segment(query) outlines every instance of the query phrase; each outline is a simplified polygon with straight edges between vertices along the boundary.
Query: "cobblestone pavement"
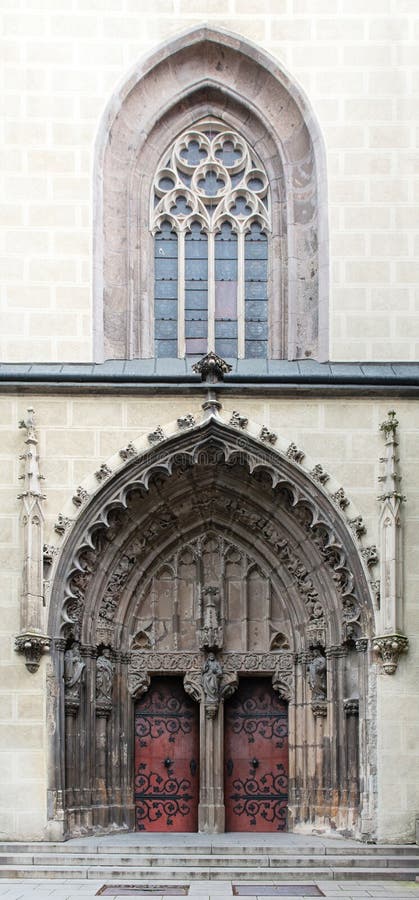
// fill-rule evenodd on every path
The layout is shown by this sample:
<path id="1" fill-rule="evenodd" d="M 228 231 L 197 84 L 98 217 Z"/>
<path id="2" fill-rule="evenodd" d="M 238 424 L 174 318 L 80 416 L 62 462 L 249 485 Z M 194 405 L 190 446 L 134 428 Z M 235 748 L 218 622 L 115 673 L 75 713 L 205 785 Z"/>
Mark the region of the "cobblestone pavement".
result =
<path id="1" fill-rule="evenodd" d="M 106 884 L 113 884 L 108 880 L 89 881 L 67 880 L 19 880 L 0 880 L 0 900 L 84 900 L 98 896 L 98 891 Z M 412 900 L 419 897 L 419 886 L 416 882 L 396 881 L 317 881 L 301 883 L 301 894 L 296 897 L 304 898 L 304 887 L 314 884 L 320 889 L 327 900 L 380 900 Z M 232 882 L 221 882 L 195 881 L 190 885 L 189 900 L 229 900 L 233 897 Z M 134 896 L 153 898 L 153 900 L 166 900 L 164 894 L 152 894 L 146 892 Z M 125 900 L 126 894 L 106 894 L 107 900 Z M 281 894 L 282 900 L 297 900 L 295 895 Z M 264 893 L 259 900 L 278 900 Z M 255 893 L 244 900 L 255 900 L 258 896 L 255 884 Z M 294 891 L 298 882 L 293 880 Z M 140 889 L 140 882 L 135 885 Z M 150 887 L 153 882 L 146 882 Z"/>

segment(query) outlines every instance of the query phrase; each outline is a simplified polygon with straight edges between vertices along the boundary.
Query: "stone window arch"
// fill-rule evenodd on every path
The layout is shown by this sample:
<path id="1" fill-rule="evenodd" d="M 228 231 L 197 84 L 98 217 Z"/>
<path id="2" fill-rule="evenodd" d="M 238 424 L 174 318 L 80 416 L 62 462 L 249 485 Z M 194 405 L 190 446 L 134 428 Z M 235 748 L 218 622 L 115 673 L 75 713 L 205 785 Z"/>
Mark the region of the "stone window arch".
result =
<path id="1" fill-rule="evenodd" d="M 198 27 L 164 46 L 131 73 L 112 99 L 104 116 L 96 144 L 94 271 L 95 359 L 199 356 L 211 348 L 225 357 L 328 358 L 328 247 L 325 156 L 321 134 L 305 96 L 275 61 L 252 45 L 224 31 Z M 194 143 L 198 163 L 189 167 L 182 142 Z M 231 148 L 222 157 L 222 135 L 229 136 Z M 188 296 L 188 280 L 202 281 L 192 286 L 201 296 Z M 239 147 L 245 167 L 234 172 Z M 186 195 L 180 183 L 189 190 L 189 208 L 181 209 Z M 196 279 L 187 279 L 188 268 L 201 271 Z M 164 283 L 164 258 L 172 276 Z M 221 259 L 229 260 L 223 276 Z M 259 175 L 246 181 L 252 170 Z M 217 212 L 217 229 L 211 218 Z"/>

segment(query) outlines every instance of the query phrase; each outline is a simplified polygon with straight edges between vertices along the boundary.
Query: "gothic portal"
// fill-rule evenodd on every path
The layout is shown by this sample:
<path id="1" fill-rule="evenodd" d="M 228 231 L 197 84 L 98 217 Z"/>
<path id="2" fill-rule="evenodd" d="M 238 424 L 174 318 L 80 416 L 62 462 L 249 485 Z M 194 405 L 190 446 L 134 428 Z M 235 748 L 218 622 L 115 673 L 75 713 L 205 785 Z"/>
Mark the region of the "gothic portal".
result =
<path id="1" fill-rule="evenodd" d="M 344 518 L 313 474 L 309 476 L 290 453 L 279 452 L 210 412 L 201 425 L 189 421 L 174 435 L 142 455 L 126 454 L 125 463 L 102 487 L 81 512 L 65 543 L 54 574 L 51 601 L 51 628 L 55 671 L 50 692 L 51 749 L 55 762 L 50 790 L 51 825 L 60 823 L 65 835 L 112 828 L 217 832 L 225 830 L 292 830 L 315 824 L 357 831 L 359 815 L 368 808 L 369 759 L 363 738 L 370 716 L 367 649 L 372 617 L 364 564 Z"/>

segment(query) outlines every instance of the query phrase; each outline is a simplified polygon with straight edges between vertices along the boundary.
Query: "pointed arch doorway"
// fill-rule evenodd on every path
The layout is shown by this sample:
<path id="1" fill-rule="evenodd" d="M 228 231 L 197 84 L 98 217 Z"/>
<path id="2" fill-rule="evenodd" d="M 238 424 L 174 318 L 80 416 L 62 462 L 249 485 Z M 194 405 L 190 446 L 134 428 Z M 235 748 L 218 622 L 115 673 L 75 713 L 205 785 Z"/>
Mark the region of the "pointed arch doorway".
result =
<path id="1" fill-rule="evenodd" d="M 367 784 L 370 760 L 362 738 L 369 702 L 367 645 L 373 616 L 364 570 L 351 533 L 323 490 L 290 460 L 213 417 L 202 425 L 169 439 L 155 451 L 133 459 L 103 486 L 81 515 L 65 545 L 55 573 L 51 619 L 58 700 L 52 744 L 56 762 L 51 786 L 52 810 L 61 811 L 66 835 L 110 827 L 135 828 L 135 704 L 152 691 L 153 678 L 178 678 L 199 711 L 199 781 L 198 830 L 210 833 L 225 830 L 225 797 L 224 706 L 238 696 L 245 679 L 268 680 L 278 701 L 288 705 L 289 761 L 286 825 L 289 831 L 315 824 L 355 831 L 360 813 L 360 782 Z M 83 679 L 66 690 L 66 663 L 73 655 L 82 658 Z M 76 736 L 83 735 L 84 758 Z M 284 765 L 275 756 L 271 765 Z"/>

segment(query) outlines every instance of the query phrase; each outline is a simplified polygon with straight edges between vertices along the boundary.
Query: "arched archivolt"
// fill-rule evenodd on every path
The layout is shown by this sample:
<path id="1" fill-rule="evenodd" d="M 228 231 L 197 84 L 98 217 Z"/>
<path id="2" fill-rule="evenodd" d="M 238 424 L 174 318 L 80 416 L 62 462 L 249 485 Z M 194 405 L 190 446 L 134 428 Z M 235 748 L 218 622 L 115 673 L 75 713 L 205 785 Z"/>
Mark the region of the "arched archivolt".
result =
<path id="1" fill-rule="evenodd" d="M 290 702 L 290 827 L 305 827 L 308 822 L 356 830 L 359 819 L 360 779 L 367 784 L 373 759 L 359 740 L 358 715 L 364 724 L 370 715 L 371 703 L 366 650 L 373 631 L 373 610 L 365 565 L 355 538 L 338 503 L 300 464 L 259 437 L 263 430 L 249 424 L 247 431 L 225 423 L 218 415 L 211 415 L 200 424 L 181 429 L 166 439 L 168 428 L 158 430 L 158 444 L 139 454 L 134 446 L 112 473 L 112 459 L 106 467 L 109 476 L 81 510 L 64 540 L 52 574 L 50 625 L 58 687 L 56 740 L 55 795 L 65 796 L 67 831 L 76 833 L 79 820 L 106 827 L 111 822 L 132 826 L 132 774 L 129 739 L 132 729 L 132 698 L 148 688 L 151 674 L 174 671 L 185 675 L 187 690 L 201 700 L 200 663 L 203 654 L 204 596 L 208 588 L 217 593 L 219 640 L 228 691 L 234 689 L 238 675 L 253 672 L 271 675 L 275 689 Z M 74 744 L 74 717 L 93 744 L 87 769 L 83 767 Z M 81 651 L 86 678 L 75 691 L 65 663 L 66 653 L 75 669 Z M 84 781 L 89 801 L 85 812 L 78 807 L 76 794 L 64 785 Z M 320 655 L 328 676 L 319 687 L 312 664 Z M 104 777 L 103 740 L 116 766 Z M 102 685 L 111 674 L 115 681 L 107 699 Z M 238 610 L 247 609 L 234 620 L 234 590 Z M 94 740 L 102 740 L 96 761 Z"/>
<path id="2" fill-rule="evenodd" d="M 240 133 L 255 150 L 266 168 L 272 194 L 270 355 L 275 358 L 312 356 L 319 359 L 327 358 L 328 330 L 328 227 L 325 155 L 321 133 L 306 96 L 287 72 L 269 55 L 237 35 L 207 27 L 193 29 L 164 45 L 134 69 L 113 96 L 104 114 L 96 144 L 95 171 L 95 222 L 94 260 L 95 359 L 145 357 L 153 356 L 153 279 L 149 209 L 153 180 L 164 149 L 169 147 L 181 132 L 210 115 Z"/>

